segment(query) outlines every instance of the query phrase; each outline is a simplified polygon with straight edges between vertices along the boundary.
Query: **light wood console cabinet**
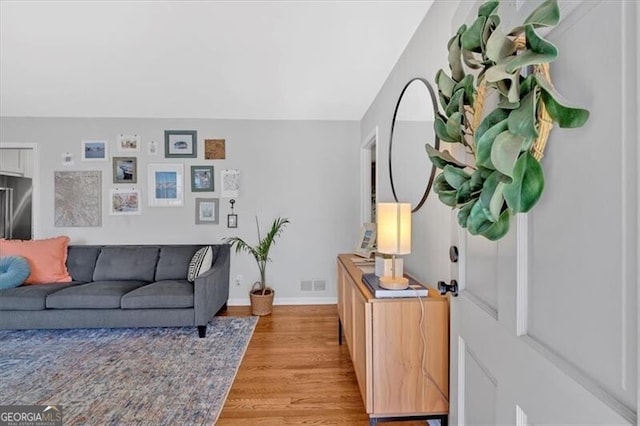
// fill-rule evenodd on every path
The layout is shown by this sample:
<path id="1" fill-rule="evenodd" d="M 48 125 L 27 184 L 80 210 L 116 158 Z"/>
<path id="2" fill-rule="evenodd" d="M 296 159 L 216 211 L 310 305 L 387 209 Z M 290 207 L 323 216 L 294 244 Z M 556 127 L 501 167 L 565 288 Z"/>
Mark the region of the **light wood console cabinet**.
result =
<path id="1" fill-rule="evenodd" d="M 412 298 L 376 299 L 362 281 L 362 271 L 351 262 L 352 254 L 340 254 L 337 261 L 338 287 L 338 304 L 340 340 L 344 337 L 352 359 L 360 390 L 372 426 L 380 419 L 440 419 L 442 425 L 447 425 L 449 388 L 448 384 L 449 366 L 449 311 L 447 299 L 430 287 L 428 297 Z"/>

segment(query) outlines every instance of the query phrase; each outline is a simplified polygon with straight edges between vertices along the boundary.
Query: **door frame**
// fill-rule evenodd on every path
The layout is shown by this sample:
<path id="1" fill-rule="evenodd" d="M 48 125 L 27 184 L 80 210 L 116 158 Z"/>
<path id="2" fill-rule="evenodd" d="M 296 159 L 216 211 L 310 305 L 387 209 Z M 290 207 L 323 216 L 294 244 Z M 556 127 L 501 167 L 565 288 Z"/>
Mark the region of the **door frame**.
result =
<path id="1" fill-rule="evenodd" d="M 32 149 L 32 229 L 32 238 L 35 239 L 40 237 L 40 227 L 39 218 L 36 212 L 39 212 L 40 189 L 40 171 L 38 147 L 37 143 L 9 142 L 0 142 L 0 149 Z"/>
<path id="2" fill-rule="evenodd" d="M 636 54 L 636 62 L 635 66 L 636 76 L 636 88 L 635 111 L 636 118 L 640 110 L 640 54 Z M 634 4 L 635 12 L 635 25 L 631 25 L 625 30 L 630 31 L 635 31 L 636 39 L 636 46 L 640 45 L 640 8 L 638 4 Z M 637 219 L 636 228 L 637 238 L 636 255 L 640 250 L 640 223 L 640 197 L 637 197 L 636 212 Z M 637 384 L 636 388 L 637 398 L 636 413 L 640 412 L 640 365 L 637 365 Z M 637 306 L 640 307 L 640 265 L 636 265 L 636 286 Z M 637 353 L 640 358 L 640 312 L 637 313 L 637 327 L 636 332 L 638 335 L 637 342 Z M 634 129 L 636 137 L 640 131 L 640 126 L 637 121 L 633 121 L 635 129 Z M 640 172 L 636 171 L 636 191 L 640 186 Z M 637 160 L 636 164 L 640 164 L 640 149 L 636 149 Z M 640 425 L 640 418 L 636 421 Z"/>
<path id="3" fill-rule="evenodd" d="M 367 223 L 372 221 L 371 212 L 372 208 L 371 195 L 372 184 L 371 173 L 371 162 L 372 158 L 371 149 L 375 144 L 376 165 L 375 176 L 375 186 L 377 190 L 379 189 L 378 180 L 379 173 L 377 165 L 379 156 L 378 129 L 376 125 L 373 130 L 363 140 L 361 144 L 360 154 L 361 188 L 361 223 Z"/>

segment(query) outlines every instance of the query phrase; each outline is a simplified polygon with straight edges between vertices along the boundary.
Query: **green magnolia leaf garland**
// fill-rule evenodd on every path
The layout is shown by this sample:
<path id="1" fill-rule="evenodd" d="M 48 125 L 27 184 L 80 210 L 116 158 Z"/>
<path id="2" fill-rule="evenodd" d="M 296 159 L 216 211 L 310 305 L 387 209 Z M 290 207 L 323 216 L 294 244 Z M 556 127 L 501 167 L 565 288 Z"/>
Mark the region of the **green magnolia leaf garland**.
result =
<path id="1" fill-rule="evenodd" d="M 433 189 L 445 205 L 458 209 L 457 217 L 459 225 L 474 235 L 481 235 L 490 240 L 498 240 L 508 232 L 511 218 L 514 214 L 529 211 L 539 200 L 545 185 L 543 167 L 530 150 L 539 136 L 540 124 L 539 111 L 543 104 L 549 117 L 562 128 L 575 128 L 583 126 L 590 116 L 587 110 L 569 106 L 536 67 L 556 60 L 559 50 L 537 33 L 536 28 L 554 26 L 560 21 L 557 0 L 547 0 L 531 13 L 522 25 L 505 34 L 498 13 L 499 0 L 489 0 L 480 7 L 477 18 L 469 27 L 462 25 L 448 43 L 450 76 L 441 69 L 435 76 L 442 111 L 436 114 L 434 128 L 439 139 L 444 142 L 462 144 L 475 161 L 472 165 L 455 158 L 448 150 L 438 151 L 427 143 L 426 150 L 433 164 L 443 171 L 435 178 Z M 474 115 L 483 111 L 472 111 L 481 83 L 498 92 L 499 101 L 496 108 L 486 114 L 477 127 L 473 126 Z M 524 36 L 526 46 L 520 49 L 515 40 Z M 534 71 L 524 78 L 522 70 Z"/>

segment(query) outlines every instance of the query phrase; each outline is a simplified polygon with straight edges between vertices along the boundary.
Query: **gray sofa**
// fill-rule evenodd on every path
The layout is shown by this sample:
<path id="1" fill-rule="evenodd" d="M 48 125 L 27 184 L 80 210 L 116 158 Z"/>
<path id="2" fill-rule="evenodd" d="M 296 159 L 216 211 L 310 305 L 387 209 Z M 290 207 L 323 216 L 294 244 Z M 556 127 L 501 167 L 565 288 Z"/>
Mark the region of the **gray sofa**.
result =
<path id="1" fill-rule="evenodd" d="M 21 286 L 0 291 L 0 329 L 83 328 L 197 326 L 200 337 L 205 337 L 207 324 L 215 314 L 226 309 L 229 292 L 230 248 L 225 244 L 213 245 L 213 260 L 211 268 L 195 279 L 193 283 L 187 281 L 189 265 L 194 253 L 204 245 L 72 245 L 68 247 L 67 267 L 73 282 Z"/>

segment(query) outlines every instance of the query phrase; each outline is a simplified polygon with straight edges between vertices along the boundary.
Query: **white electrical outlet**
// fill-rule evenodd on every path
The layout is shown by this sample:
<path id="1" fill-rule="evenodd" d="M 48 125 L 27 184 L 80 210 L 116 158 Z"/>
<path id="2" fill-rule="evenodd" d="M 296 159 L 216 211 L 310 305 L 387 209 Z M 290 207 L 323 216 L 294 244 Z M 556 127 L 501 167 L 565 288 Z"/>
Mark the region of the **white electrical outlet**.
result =
<path id="1" fill-rule="evenodd" d="M 236 286 L 240 286 L 242 281 L 243 281 L 243 275 L 239 274 L 236 276 L 235 282 Z"/>

